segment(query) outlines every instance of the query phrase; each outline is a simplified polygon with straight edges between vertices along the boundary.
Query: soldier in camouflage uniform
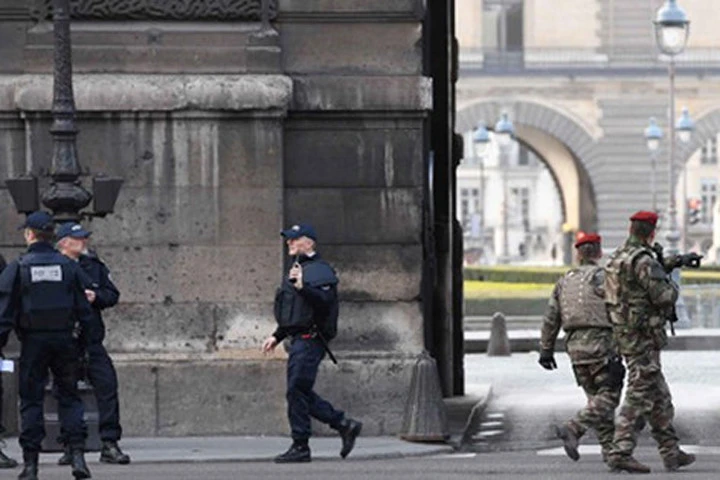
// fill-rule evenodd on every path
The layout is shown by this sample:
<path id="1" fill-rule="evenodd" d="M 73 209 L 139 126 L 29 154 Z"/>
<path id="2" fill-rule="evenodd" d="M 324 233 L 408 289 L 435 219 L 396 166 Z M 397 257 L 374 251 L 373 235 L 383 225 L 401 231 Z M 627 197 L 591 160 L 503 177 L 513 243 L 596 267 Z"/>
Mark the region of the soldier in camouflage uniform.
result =
<path id="1" fill-rule="evenodd" d="M 614 432 L 614 413 L 620 401 L 624 372 L 624 368 L 618 355 L 613 337 L 612 326 L 608 318 L 604 297 L 604 269 L 597 263 L 602 255 L 600 235 L 579 232 L 575 245 L 580 265 L 571 270 L 557 282 L 544 317 L 541 334 L 541 353 L 539 363 L 548 370 L 556 368 L 554 357 L 554 345 L 561 327 L 566 332 L 565 341 L 566 347 L 578 385 L 582 387 L 587 397 L 587 405 L 564 424 L 556 427 L 556 434 L 563 440 L 566 453 L 575 461 L 579 460 L 578 441 L 589 428 L 595 428 L 605 459 L 612 444 Z"/>
<path id="2" fill-rule="evenodd" d="M 619 350 L 626 360 L 628 377 L 624 401 L 616 420 L 614 440 L 608 463 L 614 471 L 626 471 L 634 473 L 650 473 L 650 468 L 636 461 L 632 456 L 636 443 L 636 432 L 633 427 L 638 417 L 643 416 L 651 427 L 651 433 L 658 445 L 659 452 L 668 471 L 672 471 L 695 462 L 695 457 L 680 450 L 677 435 L 673 425 L 674 410 L 669 389 L 661 370 L 660 351 L 667 343 L 666 322 L 668 309 L 672 308 L 679 295 L 679 288 L 668 276 L 650 246 L 654 240 L 657 215 L 651 212 L 638 212 L 631 217 L 630 238 L 610 258 L 607 265 L 605 282 L 606 300 Z"/>

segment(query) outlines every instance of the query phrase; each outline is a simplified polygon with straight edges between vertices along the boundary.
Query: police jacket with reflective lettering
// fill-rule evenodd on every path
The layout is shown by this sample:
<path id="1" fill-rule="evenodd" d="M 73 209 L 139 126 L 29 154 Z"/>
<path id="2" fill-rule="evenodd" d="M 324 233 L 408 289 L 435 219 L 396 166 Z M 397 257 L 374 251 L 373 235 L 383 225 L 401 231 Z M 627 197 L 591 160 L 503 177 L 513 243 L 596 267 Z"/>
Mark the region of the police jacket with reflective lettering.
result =
<path id="1" fill-rule="evenodd" d="M 95 291 L 96 296 L 95 300 L 92 304 L 93 320 L 88 326 L 84 334 L 85 341 L 90 344 L 97 343 L 102 343 L 105 337 L 105 328 L 101 311 L 114 306 L 118 303 L 120 295 L 119 291 L 110 278 L 110 273 L 108 268 L 93 251 L 86 254 L 81 255 L 78 261 L 80 266 L 85 274 L 87 283 L 85 288 Z"/>
<path id="2" fill-rule="evenodd" d="M 275 300 L 274 311 L 278 327 L 273 335 L 281 342 L 285 337 L 311 332 L 315 327 L 327 341 L 336 336 L 339 305 L 337 294 L 338 279 L 333 268 L 316 253 L 313 257 L 302 256 L 298 260 L 303 270 L 303 288 L 298 290 L 285 278 L 281 286 L 277 291 Z"/>
<path id="3" fill-rule="evenodd" d="M 84 293 L 85 285 L 79 266 L 58 252 L 49 243 L 39 242 L 29 246 L 27 253 L 9 264 L 0 276 L 0 349 L 6 344 L 10 330 L 15 329 L 21 339 L 24 334 L 35 332 L 72 332 L 77 322 L 83 330 L 92 320 L 92 309 Z"/>

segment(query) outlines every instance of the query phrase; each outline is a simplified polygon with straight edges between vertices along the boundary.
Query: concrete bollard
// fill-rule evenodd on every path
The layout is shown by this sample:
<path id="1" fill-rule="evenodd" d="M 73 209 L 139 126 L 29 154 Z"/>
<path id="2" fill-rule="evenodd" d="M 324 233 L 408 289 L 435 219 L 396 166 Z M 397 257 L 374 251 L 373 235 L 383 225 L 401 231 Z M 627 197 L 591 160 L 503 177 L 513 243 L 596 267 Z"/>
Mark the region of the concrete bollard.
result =
<path id="1" fill-rule="evenodd" d="M 493 317 L 487 353 L 488 356 L 511 356 L 511 349 L 507 329 L 505 317 L 502 313 L 496 312 Z"/>
<path id="2" fill-rule="evenodd" d="M 446 407 L 444 403 L 440 383 L 436 362 L 427 352 L 423 352 L 419 357 L 414 367 L 409 395 L 406 405 L 400 437 L 405 440 L 416 442 L 445 442 L 449 437 Z"/>

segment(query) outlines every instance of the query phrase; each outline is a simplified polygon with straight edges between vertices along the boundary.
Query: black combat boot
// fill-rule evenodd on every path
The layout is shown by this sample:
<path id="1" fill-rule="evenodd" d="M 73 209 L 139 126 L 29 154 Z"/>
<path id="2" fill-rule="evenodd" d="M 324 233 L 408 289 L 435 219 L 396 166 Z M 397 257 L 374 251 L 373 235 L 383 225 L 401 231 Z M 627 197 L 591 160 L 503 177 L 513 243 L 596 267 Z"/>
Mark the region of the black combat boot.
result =
<path id="1" fill-rule="evenodd" d="M 357 438 L 360 434 L 363 426 L 362 423 L 351 419 L 344 419 L 338 430 L 342 440 L 342 446 L 340 456 L 344 459 L 350 454 L 354 447 Z"/>
<path id="2" fill-rule="evenodd" d="M 17 461 L 9 457 L 0 449 L 0 469 L 10 469 L 15 468 L 19 465 Z M 5 447 L 4 441 L 0 440 L 0 446 Z"/>
<path id="3" fill-rule="evenodd" d="M 39 452 L 23 452 L 24 467 L 22 472 L 18 477 L 19 480 L 38 480 L 38 476 Z"/>
<path id="4" fill-rule="evenodd" d="M 275 463 L 306 463 L 311 462 L 311 452 L 308 443 L 295 441 L 288 451 L 278 456 L 274 460 Z"/>
<path id="5" fill-rule="evenodd" d="M 71 465 L 72 461 L 72 456 L 71 449 L 69 445 L 65 445 L 64 447 L 63 454 L 58 460 L 58 465 L 62 466 L 66 466 Z"/>
<path id="6" fill-rule="evenodd" d="M 680 468 L 690 465 L 696 461 L 696 456 L 693 454 L 689 454 L 681 450 L 680 450 L 677 456 L 672 457 L 663 459 L 664 465 L 667 471 L 671 472 L 676 471 Z"/>
<path id="7" fill-rule="evenodd" d="M 75 479 L 78 480 L 87 479 L 91 478 L 91 474 L 87 465 L 84 457 L 84 453 L 82 449 L 73 448 L 71 455 L 71 461 L 72 473 Z"/>
<path id="8" fill-rule="evenodd" d="M 579 442 L 577 437 L 567 426 L 563 425 L 561 426 L 555 425 L 555 430 L 556 436 L 562 440 L 564 444 L 564 449 L 568 457 L 574 461 L 578 461 L 580 457 L 578 450 L 578 446 Z"/>
<path id="9" fill-rule="evenodd" d="M 639 462 L 631 456 L 624 456 L 626 457 L 615 458 L 611 458 L 608 464 L 612 472 L 618 473 L 619 472 L 627 472 L 632 473 L 647 474 L 651 473 L 651 468 Z"/>
<path id="10" fill-rule="evenodd" d="M 103 444 L 100 457 L 100 462 L 105 463 L 126 465 L 130 463 L 131 459 L 127 454 L 123 453 L 116 441 L 104 441 Z"/>

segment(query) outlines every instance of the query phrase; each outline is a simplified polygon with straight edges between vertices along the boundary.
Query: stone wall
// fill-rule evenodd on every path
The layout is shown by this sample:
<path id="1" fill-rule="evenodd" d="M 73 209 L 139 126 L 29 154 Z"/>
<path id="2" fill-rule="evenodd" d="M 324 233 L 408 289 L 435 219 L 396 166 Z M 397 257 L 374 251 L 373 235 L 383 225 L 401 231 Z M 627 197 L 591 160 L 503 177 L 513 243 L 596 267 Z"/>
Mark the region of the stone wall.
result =
<path id="1" fill-rule="evenodd" d="M 94 240 L 122 293 L 121 304 L 107 312 L 108 347 L 115 357 L 120 377 L 123 421 L 128 435 L 286 434 L 283 351 L 268 359 L 259 355 L 259 344 L 273 329 L 271 301 L 283 270 L 282 226 L 302 221 L 316 224 L 324 256 L 337 267 L 341 280 L 341 326 L 335 348 L 341 366 L 324 365 L 318 388 L 323 394 L 366 422 L 367 434 L 394 434 L 400 426 L 412 365 L 424 342 L 419 298 L 422 266 L 421 240 L 425 118 L 430 106 L 430 82 L 422 77 L 422 2 L 280 0 L 273 31 L 251 22 L 80 22 L 73 25 L 80 162 L 92 171 L 125 177 L 115 214 L 92 222 Z M 47 23 L 33 24 L 21 15 L 9 20 L 0 9 L 0 38 L 22 31 L 23 41 L 2 48 L 20 62 L 19 72 L 2 64 L 0 74 L 0 180 L 30 171 L 38 174 L 49 168 L 52 30 Z M 16 215 L 3 184 L 0 188 L 0 250 L 9 257 L 20 249 Z"/>

